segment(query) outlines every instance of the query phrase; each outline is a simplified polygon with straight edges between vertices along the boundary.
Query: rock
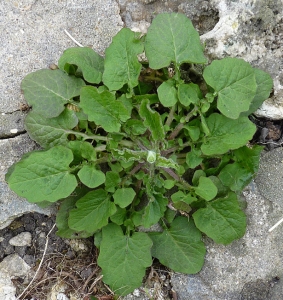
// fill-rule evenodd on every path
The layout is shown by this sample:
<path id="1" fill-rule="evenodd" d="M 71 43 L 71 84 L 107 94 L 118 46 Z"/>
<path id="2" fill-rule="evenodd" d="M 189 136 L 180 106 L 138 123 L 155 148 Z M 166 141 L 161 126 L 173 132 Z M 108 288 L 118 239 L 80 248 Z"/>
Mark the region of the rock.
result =
<path id="1" fill-rule="evenodd" d="M 19 277 L 23 277 L 27 276 L 30 270 L 30 266 L 27 264 L 26 264 L 24 260 L 16 254 L 12 254 L 4 258 L 0 264 L 0 271 L 3 271 L 8 273 L 10 277 L 10 278 Z"/>
<path id="2" fill-rule="evenodd" d="M 32 236 L 30 232 L 23 232 L 14 237 L 9 240 L 9 244 L 13 246 L 31 246 Z"/>
<path id="3" fill-rule="evenodd" d="M 16 300 L 15 293 L 16 293 L 16 289 L 13 284 L 8 273 L 2 270 L 2 272 L 0 269 L 0 300 Z"/>
<path id="4" fill-rule="evenodd" d="M 105 0 L 89 1 L 81 0 L 59 1 L 45 1 L 43 4 L 35 0 L 28 0 L 30 1 L 8 2 L 0 6 L 0 12 L 2 24 L 1 31 L 2 40 L 0 52 L 2 70 L 6 70 L 0 74 L 0 87 L 3 92 L 1 96 L 1 105 L 0 112 L 10 113 L 20 109 L 20 107 L 25 101 L 20 92 L 20 83 L 24 76 L 33 71 L 44 68 L 48 68 L 50 64 L 56 63 L 65 49 L 76 45 L 64 32 L 65 28 L 78 42 L 86 46 L 90 46 L 99 53 L 103 54 L 105 49 L 110 43 L 113 36 L 123 27 L 123 23 L 119 14 L 119 7 L 115 0 Z"/>

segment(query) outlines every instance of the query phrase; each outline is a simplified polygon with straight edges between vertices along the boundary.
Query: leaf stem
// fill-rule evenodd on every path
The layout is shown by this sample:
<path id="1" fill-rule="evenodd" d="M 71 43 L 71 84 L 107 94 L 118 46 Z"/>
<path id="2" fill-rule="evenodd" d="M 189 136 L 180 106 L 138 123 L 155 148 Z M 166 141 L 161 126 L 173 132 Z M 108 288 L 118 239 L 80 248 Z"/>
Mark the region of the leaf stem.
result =
<path id="1" fill-rule="evenodd" d="M 198 110 L 198 107 L 195 106 L 193 110 L 186 116 L 184 123 L 179 123 L 178 125 L 172 132 L 168 138 L 168 140 L 171 140 L 176 138 L 176 137 L 183 128 L 184 126 Z"/>
<path id="2" fill-rule="evenodd" d="M 191 185 L 184 180 L 171 169 L 169 168 L 161 168 L 174 179 L 179 182 L 186 188 L 190 190 L 192 189 Z"/>
<path id="3" fill-rule="evenodd" d="M 166 121 L 165 126 L 171 127 L 170 126 L 174 118 L 175 108 L 176 110 L 176 105 L 174 105 L 170 110 L 168 117 Z"/>
<path id="4" fill-rule="evenodd" d="M 68 133 L 81 136 L 85 140 L 91 139 L 95 140 L 108 141 L 111 139 L 109 138 L 104 136 L 96 135 L 89 135 L 81 132 L 69 130 L 68 132 L 67 130 Z"/>

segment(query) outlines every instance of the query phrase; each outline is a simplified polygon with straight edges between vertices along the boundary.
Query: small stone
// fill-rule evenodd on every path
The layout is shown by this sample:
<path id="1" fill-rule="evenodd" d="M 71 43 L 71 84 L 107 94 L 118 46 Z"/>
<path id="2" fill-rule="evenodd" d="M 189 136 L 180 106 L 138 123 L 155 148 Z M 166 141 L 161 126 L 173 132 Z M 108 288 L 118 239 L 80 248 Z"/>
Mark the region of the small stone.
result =
<path id="1" fill-rule="evenodd" d="M 17 254 L 11 254 L 3 259 L 3 260 L 0 264 L 0 271 L 7 272 L 11 278 L 18 277 L 23 277 L 27 275 L 30 270 L 30 266 Z"/>
<path id="2" fill-rule="evenodd" d="M 14 134 L 16 134 L 18 131 L 18 129 L 11 129 L 10 132 Z"/>
<path id="3" fill-rule="evenodd" d="M 32 236 L 30 232 L 23 232 L 14 237 L 9 240 L 9 244 L 13 246 L 31 246 L 31 244 Z"/>

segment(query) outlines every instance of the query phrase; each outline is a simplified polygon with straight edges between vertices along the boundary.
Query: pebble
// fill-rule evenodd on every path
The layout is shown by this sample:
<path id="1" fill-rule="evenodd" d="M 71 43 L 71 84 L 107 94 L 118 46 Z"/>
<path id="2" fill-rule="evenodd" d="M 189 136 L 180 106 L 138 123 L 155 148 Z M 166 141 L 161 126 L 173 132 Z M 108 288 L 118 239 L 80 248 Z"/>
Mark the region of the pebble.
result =
<path id="1" fill-rule="evenodd" d="M 23 232 L 14 237 L 9 240 L 9 244 L 13 246 L 31 246 L 32 236 L 30 232 Z"/>

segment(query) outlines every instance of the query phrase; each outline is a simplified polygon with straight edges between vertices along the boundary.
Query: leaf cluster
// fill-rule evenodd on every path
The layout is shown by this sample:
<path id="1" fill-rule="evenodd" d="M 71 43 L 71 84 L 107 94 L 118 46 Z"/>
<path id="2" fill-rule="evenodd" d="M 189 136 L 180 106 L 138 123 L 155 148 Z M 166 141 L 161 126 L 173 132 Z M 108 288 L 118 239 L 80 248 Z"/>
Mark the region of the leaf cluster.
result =
<path id="1" fill-rule="evenodd" d="M 44 149 L 28 153 L 8 170 L 6 179 L 11 189 L 31 202 L 45 205 L 59 200 L 60 206 L 57 217 L 58 236 L 70 238 L 94 236 L 95 244 L 100 250 L 98 263 L 102 269 L 103 279 L 118 295 L 126 295 L 141 285 L 146 268 L 152 264 L 152 257 L 157 258 L 163 264 L 178 272 L 193 274 L 200 271 L 204 262 L 205 246 L 202 240 L 202 233 L 217 242 L 225 245 L 243 236 L 246 225 L 246 217 L 239 204 L 238 195 L 252 179 L 258 168 L 261 146 L 247 147 L 256 130 L 255 125 L 248 118 L 269 95 L 273 82 L 268 74 L 237 58 L 226 58 L 207 64 L 199 37 L 190 20 L 182 14 L 159 14 L 153 21 L 145 37 L 126 28 L 122 29 L 113 39 L 103 58 L 88 47 L 67 49 L 60 58 L 57 70 L 40 70 L 27 75 L 22 82 L 23 93 L 32 110 L 25 119 L 25 127 L 31 138 Z M 140 227 L 148 228 L 160 224 L 161 231 L 141 232 Z M 144 52 L 148 61 L 140 62 L 137 57 Z"/>

